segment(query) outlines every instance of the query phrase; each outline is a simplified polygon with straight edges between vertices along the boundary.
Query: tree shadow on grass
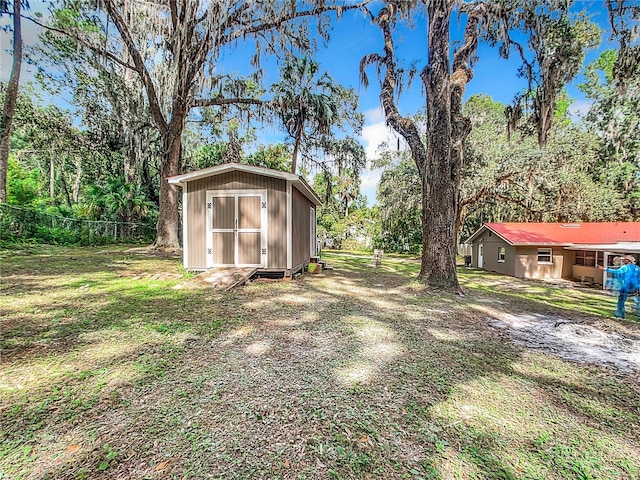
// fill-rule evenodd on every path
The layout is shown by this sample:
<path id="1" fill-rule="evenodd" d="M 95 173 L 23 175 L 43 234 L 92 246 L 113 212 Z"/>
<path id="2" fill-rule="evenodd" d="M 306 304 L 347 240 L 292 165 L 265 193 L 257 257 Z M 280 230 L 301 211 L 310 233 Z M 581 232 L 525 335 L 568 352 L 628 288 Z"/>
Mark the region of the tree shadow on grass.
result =
<path id="1" fill-rule="evenodd" d="M 101 255 L 76 270 L 77 265 L 56 259 L 48 277 L 39 277 L 36 263 L 15 274 L 8 282 L 12 288 L 3 288 L 7 305 L 3 310 L 2 338 L 0 342 L 4 361 L 67 352 L 76 348 L 80 336 L 89 332 L 113 329 L 124 330 L 133 326 L 143 325 L 152 330 L 168 333 L 188 330 L 197 327 L 213 333 L 223 322 L 216 316 L 220 306 L 234 297 L 229 294 L 224 302 L 217 291 L 201 289 L 172 289 L 182 277 L 174 262 L 162 261 L 149 271 L 147 261 L 130 260 L 129 270 L 113 270 L 109 253 Z M 153 268 L 170 272 L 169 280 L 157 279 Z M 90 253 L 83 252 L 88 258 Z"/>
<path id="2" fill-rule="evenodd" d="M 0 460 L 0 471 L 12 478 L 84 478 L 94 478 L 106 470 L 105 463 L 121 461 L 127 454 L 122 444 L 129 442 L 126 437 L 120 438 L 119 428 L 129 416 L 131 405 L 160 380 L 170 376 L 180 364 L 180 358 L 189 348 L 192 339 L 188 337 L 176 337 L 168 340 L 155 336 L 144 341 L 118 344 L 97 356 L 90 355 L 92 350 L 81 344 L 67 354 L 40 358 L 37 363 L 32 359 L 22 366 L 13 364 L 12 368 L 17 370 L 18 387 L 9 383 L 4 384 L 2 395 L 2 426 Z M 28 378 L 19 378 L 20 368 L 25 376 L 38 375 L 38 382 L 30 382 Z M 5 378 L 16 378 L 15 374 L 4 370 Z M 106 338 L 104 347 L 112 347 L 110 338 Z M 126 338 L 114 339 L 126 342 Z"/>
<path id="3" fill-rule="evenodd" d="M 558 373 L 550 369 L 548 377 L 540 377 L 513 370 L 514 362 L 527 363 L 529 358 L 519 358 L 528 351 L 509 344 L 500 343 L 505 337 L 494 338 L 495 333 L 486 332 L 486 325 L 477 324 L 478 317 L 469 314 L 465 328 L 476 328 L 483 332 L 477 341 L 450 341 L 455 337 L 464 338 L 470 332 L 456 331 L 455 321 L 443 325 L 442 319 L 434 321 L 428 318 L 428 306 L 424 322 L 434 327 L 432 334 L 439 338 L 437 330 L 447 330 L 449 334 L 448 346 L 428 352 L 434 360 L 419 369 L 419 374 L 415 381 L 426 378 L 437 392 L 444 391 L 447 396 L 459 385 L 466 384 L 474 379 L 502 375 L 513 378 L 527 385 L 531 384 L 542 392 L 553 408 L 572 418 L 578 418 L 585 428 L 595 428 L 614 437 L 624 432 L 629 435 L 628 421 L 635 423 L 639 420 L 636 406 L 640 392 L 630 387 L 628 383 L 612 381 L 606 369 L 571 365 L 566 370 L 576 370 L 580 373 L 578 382 L 570 383 L 557 378 Z M 486 478 L 516 478 L 509 469 L 486 459 L 497 458 L 490 455 L 485 458 L 470 446 L 467 450 L 469 461 L 476 462 Z M 376 321 L 390 324 L 388 312 L 378 313 L 378 305 L 368 309 L 362 304 L 351 308 L 355 311 L 361 311 Z M 408 327 L 415 319 L 398 315 L 393 323 L 396 331 L 409 331 Z M 456 307 L 448 309 L 453 316 L 464 317 L 465 301 L 461 300 Z M 571 451 L 569 463 L 574 462 L 574 473 L 579 471 L 583 462 Z M 399 307 L 412 299 L 394 294 Z M 377 292 L 376 300 L 386 297 L 383 292 Z M 429 327 L 412 325 L 414 329 L 423 330 Z M 580 381 L 591 383 L 587 387 L 581 386 Z M 635 402 L 629 402 L 628 398 L 636 398 Z M 570 470 L 561 470 L 563 476 Z M 368 303 L 359 295 L 358 300 Z M 587 465 L 586 469 L 598 469 Z M 421 339 L 429 338 L 422 334 Z M 455 356 L 450 354 L 457 349 Z M 406 340 L 405 345 L 412 343 Z M 341 279 L 333 279 L 339 283 Z"/>
<path id="4" fill-rule="evenodd" d="M 28 475 L 36 479 L 35 467 L 45 467 L 50 478 L 85 475 L 91 478 L 122 478 L 151 476 L 249 478 L 454 478 L 467 473 L 478 478 L 568 478 L 582 459 L 579 448 L 597 445 L 583 432 L 590 429 L 606 437 L 633 435 L 625 421 L 634 421 L 632 404 L 637 404 L 640 394 L 595 368 L 575 366 L 550 358 L 546 364 L 486 325 L 486 320 L 470 308 L 468 301 L 449 294 L 434 294 L 428 299 L 424 290 L 406 285 L 407 277 L 398 274 L 340 270 L 325 276 L 307 276 L 289 283 L 255 284 L 227 295 L 186 291 L 184 296 L 152 292 L 145 296 L 125 289 L 105 305 L 103 329 L 116 328 L 125 333 L 149 324 L 152 335 L 165 335 L 168 342 L 180 333 L 191 331 L 196 339 L 175 356 L 170 352 L 140 350 L 145 359 L 140 367 L 150 376 L 142 388 L 125 391 L 114 409 L 93 407 L 74 421 L 65 420 L 59 429 L 85 439 L 80 453 L 66 456 L 64 465 L 51 465 L 38 454 Z M 85 333 L 101 334 L 96 321 L 66 332 L 82 350 Z M 591 410 L 599 402 L 620 415 L 609 415 L 607 424 Z M 106 444 L 118 453 L 103 470 Z M 561 449 L 573 435 L 580 437 L 576 447 Z M 572 381 L 563 381 L 564 369 L 576 376 Z M 596 455 L 597 462 L 605 463 L 608 450 Z M 596 465 L 588 466 L 590 474 L 603 473 Z M 122 357 L 110 364 L 126 363 L 130 357 Z M 110 323 L 126 317 L 124 324 Z M 496 307 L 509 310 L 507 302 Z M 606 468 L 617 468 L 612 460 Z M 566 400 L 581 397 L 585 402 Z"/>

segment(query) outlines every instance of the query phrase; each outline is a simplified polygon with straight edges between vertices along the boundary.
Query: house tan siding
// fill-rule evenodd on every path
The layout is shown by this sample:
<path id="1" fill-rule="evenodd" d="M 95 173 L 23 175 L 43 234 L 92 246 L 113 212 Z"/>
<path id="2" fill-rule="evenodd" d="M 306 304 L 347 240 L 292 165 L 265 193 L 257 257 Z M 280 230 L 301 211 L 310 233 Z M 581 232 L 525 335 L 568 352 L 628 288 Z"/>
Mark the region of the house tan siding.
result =
<path id="1" fill-rule="evenodd" d="M 603 272 L 595 267 L 586 266 L 578 265 L 573 265 L 572 274 L 571 272 L 570 278 L 580 281 L 584 280 L 601 285 L 603 285 Z"/>
<path id="2" fill-rule="evenodd" d="M 571 278 L 573 274 L 573 269 L 575 261 L 575 251 L 566 250 L 564 248 L 557 253 L 562 253 L 563 259 L 562 274 L 562 278 Z"/>
<path id="3" fill-rule="evenodd" d="M 292 190 L 292 265 L 294 268 L 302 264 L 308 263 L 310 258 L 310 209 L 312 205 L 308 199 L 294 187 Z"/>
<path id="4" fill-rule="evenodd" d="M 492 232 L 487 230 L 473 243 L 472 261 L 472 265 L 478 267 L 478 255 L 479 245 L 483 243 L 483 264 L 482 268 L 486 270 L 513 276 L 515 275 L 515 259 L 516 253 L 515 248 L 509 245 L 508 243 Z M 499 247 L 505 247 L 505 258 L 504 262 L 499 261 Z"/>
<path id="5" fill-rule="evenodd" d="M 187 263 L 185 267 L 192 269 L 206 269 L 206 190 L 267 190 L 268 236 L 267 240 L 268 256 L 268 268 L 286 268 L 286 180 L 268 177 L 246 172 L 234 171 L 189 182 L 187 190 L 187 213 L 188 218 L 187 227 Z M 255 218 L 251 216 L 241 221 L 245 226 L 255 224 Z M 246 241 L 250 243 L 252 239 L 247 235 Z"/>
<path id="6" fill-rule="evenodd" d="M 505 241 L 490 230 L 486 230 L 473 242 L 472 265 L 478 268 L 478 256 L 479 244 L 483 245 L 483 268 L 486 270 L 522 278 L 542 279 L 563 278 L 571 278 L 573 273 L 573 265 L 575 257 L 575 252 L 567 250 L 560 246 L 511 246 Z M 551 263 L 538 262 L 538 249 L 551 249 L 553 259 Z M 505 247 L 505 259 L 503 263 L 498 260 L 499 247 Z"/>
<path id="7" fill-rule="evenodd" d="M 572 268 L 574 253 L 565 249 L 561 246 L 536 246 L 530 247 L 517 247 L 516 273 L 515 277 L 537 279 L 570 278 L 572 273 Z M 553 260 L 551 264 L 538 262 L 538 249 L 551 249 Z"/>

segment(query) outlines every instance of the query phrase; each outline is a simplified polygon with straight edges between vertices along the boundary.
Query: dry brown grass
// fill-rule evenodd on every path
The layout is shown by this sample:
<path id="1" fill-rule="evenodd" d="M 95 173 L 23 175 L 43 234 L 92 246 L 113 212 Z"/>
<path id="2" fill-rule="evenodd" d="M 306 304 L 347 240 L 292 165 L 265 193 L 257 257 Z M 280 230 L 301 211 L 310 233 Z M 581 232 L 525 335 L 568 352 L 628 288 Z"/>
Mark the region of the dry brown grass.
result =
<path id="1" fill-rule="evenodd" d="M 334 271 L 286 282 L 256 282 L 225 294 L 194 283 L 188 288 L 173 289 L 186 281 L 177 261 L 114 248 L 100 251 L 88 249 L 53 249 L 43 255 L 4 254 L 3 263 L 3 352 L 1 369 L 3 434 L 0 468 L 8 478 L 155 478 L 294 479 L 357 478 L 480 478 L 493 479 L 638 478 L 640 451 L 640 390 L 636 373 L 594 364 L 570 362 L 544 351 L 514 345 L 509 330 L 490 325 L 499 315 L 551 314 L 593 325 L 604 325 L 633 339 L 639 334 L 636 323 L 618 324 L 602 316 L 554 305 L 549 296 L 510 296 L 518 280 L 462 272 L 467 297 L 429 291 L 409 281 L 416 265 L 407 259 L 385 259 L 381 269 L 370 269 L 365 258 L 333 256 Z"/>

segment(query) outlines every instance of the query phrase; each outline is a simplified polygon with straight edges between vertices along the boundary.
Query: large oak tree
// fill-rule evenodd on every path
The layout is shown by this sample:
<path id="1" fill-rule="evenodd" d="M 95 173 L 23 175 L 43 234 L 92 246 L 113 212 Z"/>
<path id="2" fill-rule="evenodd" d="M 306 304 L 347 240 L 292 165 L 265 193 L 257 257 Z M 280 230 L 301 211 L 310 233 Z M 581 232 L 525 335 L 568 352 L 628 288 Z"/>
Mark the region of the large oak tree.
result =
<path id="1" fill-rule="evenodd" d="M 462 112 L 463 93 L 473 76 L 473 67 L 477 59 L 478 42 L 484 39 L 493 44 L 500 44 L 500 53 L 506 57 L 513 48 L 520 54 L 524 64 L 523 73 L 539 94 L 533 104 L 543 145 L 560 84 L 569 80 L 581 62 L 581 44 L 574 41 L 573 27 L 567 20 L 567 2 L 540 0 L 536 2 L 427 0 L 408 1 L 390 0 L 371 18 L 381 29 L 384 43 L 383 53 L 368 54 L 361 61 L 361 79 L 365 86 L 369 83 L 366 71 L 372 65 L 376 65 L 380 86 L 380 100 L 388 124 L 407 142 L 420 176 L 422 187 L 422 256 L 419 278 L 426 284 L 437 287 L 454 288 L 460 293 L 455 264 L 461 169 L 465 141 L 472 127 Z M 415 65 L 405 70 L 396 55 L 394 44 L 396 27 L 406 19 L 419 17 L 420 11 L 427 15 L 426 63 L 420 71 Z M 404 82 L 407 73 L 410 81 L 417 73 L 422 82 L 426 98 L 426 141 L 422 137 L 418 126 L 411 117 L 402 115 L 397 103 L 397 97 L 406 86 Z M 464 20 L 461 38 L 453 50 L 451 39 L 451 19 L 457 14 Z M 514 41 L 509 34 L 516 29 L 529 35 L 528 48 Z M 548 32 L 553 32 L 556 48 L 545 50 L 541 38 L 549 39 Z M 526 59 L 529 50 L 535 54 L 531 60 Z"/>
<path id="2" fill-rule="evenodd" d="M 154 122 L 162 138 L 161 169 L 157 247 L 173 247 L 178 245 L 178 190 L 167 182 L 167 178 L 181 173 L 182 137 L 186 122 L 193 108 L 261 105 L 260 90 L 255 88 L 260 75 L 260 64 L 263 54 L 290 51 L 308 51 L 314 46 L 309 31 L 311 19 L 315 19 L 321 37 L 328 37 L 329 13 L 340 15 L 346 10 L 358 8 L 367 3 L 343 5 L 335 1 L 311 0 L 302 2 L 217 0 L 205 3 L 188 0 L 106 0 L 98 3 L 97 11 L 85 11 L 85 21 L 77 22 L 77 28 L 72 33 L 82 46 L 101 53 L 108 60 L 136 73 L 145 92 Z M 252 42 L 255 53 L 252 59 L 253 74 L 243 78 L 233 78 L 218 69 L 221 55 L 230 53 L 247 42 Z M 87 21 L 98 27 L 87 29 Z"/>

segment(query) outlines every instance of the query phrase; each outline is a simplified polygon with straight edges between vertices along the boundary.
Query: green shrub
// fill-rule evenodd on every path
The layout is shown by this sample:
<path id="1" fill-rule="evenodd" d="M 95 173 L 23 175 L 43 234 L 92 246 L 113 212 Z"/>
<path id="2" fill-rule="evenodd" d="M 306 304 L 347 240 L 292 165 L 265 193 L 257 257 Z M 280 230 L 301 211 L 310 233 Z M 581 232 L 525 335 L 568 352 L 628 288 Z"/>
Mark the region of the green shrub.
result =
<path id="1" fill-rule="evenodd" d="M 359 242 L 355 239 L 351 238 L 347 238 L 341 242 L 341 249 L 345 250 L 354 251 L 358 251 L 371 252 L 373 247 L 368 246 L 363 243 Z"/>
<path id="2" fill-rule="evenodd" d="M 72 245 L 80 243 L 80 235 L 78 231 L 76 231 L 58 227 L 53 227 L 39 226 L 36 233 L 36 239 L 44 243 L 58 245 Z"/>

